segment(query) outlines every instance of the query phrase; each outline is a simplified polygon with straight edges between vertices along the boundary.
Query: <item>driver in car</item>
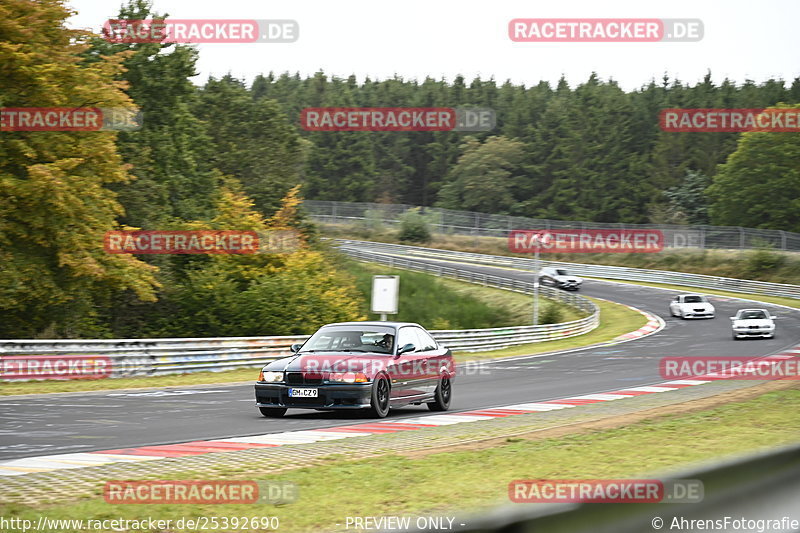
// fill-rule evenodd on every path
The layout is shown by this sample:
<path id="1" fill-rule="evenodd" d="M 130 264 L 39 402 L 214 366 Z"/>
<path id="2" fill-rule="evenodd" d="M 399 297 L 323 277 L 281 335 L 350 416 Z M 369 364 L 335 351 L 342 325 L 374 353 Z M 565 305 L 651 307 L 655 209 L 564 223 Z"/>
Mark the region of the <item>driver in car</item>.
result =
<path id="1" fill-rule="evenodd" d="M 388 353 L 391 353 L 393 346 L 393 335 L 387 333 L 383 335 L 383 338 L 375 343 L 376 345 L 386 349 Z"/>

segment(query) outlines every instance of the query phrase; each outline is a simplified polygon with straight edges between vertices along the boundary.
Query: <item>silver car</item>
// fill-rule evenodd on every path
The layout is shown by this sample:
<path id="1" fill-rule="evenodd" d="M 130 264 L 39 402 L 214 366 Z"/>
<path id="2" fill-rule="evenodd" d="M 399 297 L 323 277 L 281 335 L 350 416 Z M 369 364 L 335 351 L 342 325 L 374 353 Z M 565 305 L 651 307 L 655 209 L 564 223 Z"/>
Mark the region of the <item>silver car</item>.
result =
<path id="1" fill-rule="evenodd" d="M 579 290 L 580 287 L 583 281 L 579 276 L 570 275 L 564 268 L 546 267 L 539 272 L 539 280 L 542 285 L 548 285 L 567 290 Z"/>

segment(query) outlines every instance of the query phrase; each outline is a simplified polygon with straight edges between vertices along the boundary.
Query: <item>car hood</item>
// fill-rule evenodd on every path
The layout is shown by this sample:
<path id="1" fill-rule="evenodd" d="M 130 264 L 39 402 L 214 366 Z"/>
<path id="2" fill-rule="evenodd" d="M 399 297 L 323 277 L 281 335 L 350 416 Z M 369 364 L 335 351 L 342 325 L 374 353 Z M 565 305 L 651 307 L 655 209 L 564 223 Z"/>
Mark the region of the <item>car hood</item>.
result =
<path id="1" fill-rule="evenodd" d="M 384 354 L 328 352 L 317 352 L 306 354 L 297 354 L 268 363 L 262 370 L 267 371 L 302 372 L 316 373 L 343 372 L 362 372 L 370 376 L 386 366 L 389 362 L 393 360 L 393 356 Z"/>
<path id="2" fill-rule="evenodd" d="M 568 275 L 567 276 L 561 275 L 557 275 L 553 278 L 560 282 L 581 282 L 582 280 L 580 277 Z"/>
<path id="3" fill-rule="evenodd" d="M 692 309 L 714 310 L 714 306 L 710 303 L 706 302 L 699 302 L 697 303 L 684 303 L 678 304 L 683 308 Z"/>
<path id="4" fill-rule="evenodd" d="M 764 319 L 742 319 L 738 320 L 733 320 L 733 327 L 747 327 L 751 326 L 766 327 L 770 326 L 774 324 L 772 320 Z"/>

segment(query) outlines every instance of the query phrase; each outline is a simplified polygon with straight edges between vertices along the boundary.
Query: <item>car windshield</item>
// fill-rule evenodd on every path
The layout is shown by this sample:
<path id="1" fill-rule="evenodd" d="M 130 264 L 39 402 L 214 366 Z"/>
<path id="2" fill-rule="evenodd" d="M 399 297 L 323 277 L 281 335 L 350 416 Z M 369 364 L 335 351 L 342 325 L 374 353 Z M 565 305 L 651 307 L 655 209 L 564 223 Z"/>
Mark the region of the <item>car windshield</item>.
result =
<path id="1" fill-rule="evenodd" d="M 305 343 L 299 353 L 326 351 L 341 352 L 362 352 L 391 354 L 394 347 L 394 328 L 382 326 L 330 326 L 320 329 Z"/>
<path id="2" fill-rule="evenodd" d="M 706 298 L 703 296 L 695 295 L 691 295 L 693 296 L 687 296 L 684 298 L 684 302 L 687 303 L 699 303 L 706 302 Z"/>
<path id="3" fill-rule="evenodd" d="M 752 310 L 750 311 L 744 311 L 740 312 L 740 316 L 739 318 L 744 320 L 751 319 L 766 319 L 767 317 L 766 312 L 759 310 Z"/>
<path id="4" fill-rule="evenodd" d="M 557 269 L 556 271 L 557 275 L 566 276 L 568 275 L 567 271 L 563 269 Z"/>

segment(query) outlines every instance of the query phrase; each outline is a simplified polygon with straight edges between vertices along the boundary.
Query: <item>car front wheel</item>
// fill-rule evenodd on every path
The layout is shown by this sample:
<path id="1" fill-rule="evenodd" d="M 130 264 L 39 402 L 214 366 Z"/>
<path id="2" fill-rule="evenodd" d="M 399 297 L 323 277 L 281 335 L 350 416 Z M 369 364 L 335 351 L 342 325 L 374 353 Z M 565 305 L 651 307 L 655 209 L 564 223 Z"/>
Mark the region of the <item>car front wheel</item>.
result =
<path id="1" fill-rule="evenodd" d="M 448 376 L 442 376 L 440 379 L 434 394 L 434 401 L 426 404 L 431 411 L 445 411 L 449 409 L 452 396 L 452 383 Z"/>
<path id="2" fill-rule="evenodd" d="M 272 418 L 276 418 L 283 417 L 287 410 L 287 408 L 277 408 L 259 407 L 261 414 L 265 417 Z"/>
<path id="3" fill-rule="evenodd" d="M 373 382 L 371 398 L 369 411 L 369 415 L 376 418 L 383 418 L 387 416 L 389 411 L 389 406 L 390 390 L 389 383 L 385 376 L 381 375 L 378 375 Z"/>

